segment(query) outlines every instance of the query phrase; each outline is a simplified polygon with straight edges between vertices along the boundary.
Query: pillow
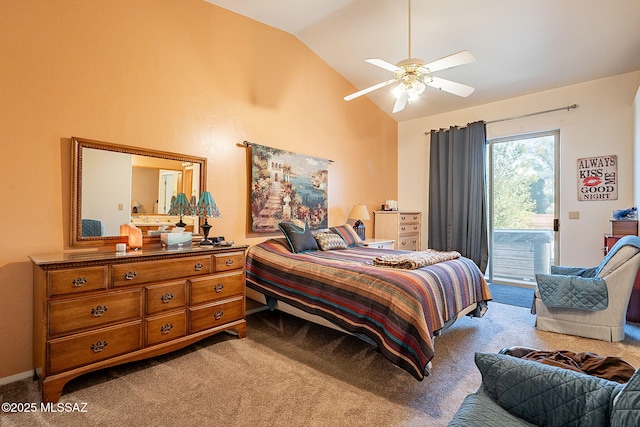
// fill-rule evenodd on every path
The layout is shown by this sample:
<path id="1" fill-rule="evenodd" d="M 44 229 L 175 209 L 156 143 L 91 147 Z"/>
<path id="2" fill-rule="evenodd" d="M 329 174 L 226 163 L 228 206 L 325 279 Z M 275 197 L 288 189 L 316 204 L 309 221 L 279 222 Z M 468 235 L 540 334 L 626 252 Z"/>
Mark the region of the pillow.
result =
<path id="1" fill-rule="evenodd" d="M 558 367 L 546 365 L 538 362 L 500 354 L 475 353 L 475 362 L 482 375 L 482 386 L 494 401 L 504 409 L 521 418 L 536 425 L 556 426 L 579 425 L 608 425 L 612 399 L 622 386 L 615 382 Z"/>
<path id="2" fill-rule="evenodd" d="M 332 232 L 322 232 L 315 235 L 314 236 L 320 249 L 324 251 L 340 249 L 347 249 L 347 245 L 345 241 L 338 235 Z"/>
<path id="3" fill-rule="evenodd" d="M 318 250 L 318 245 L 307 224 L 305 221 L 304 228 L 291 222 L 282 222 L 277 224 L 284 234 L 288 242 L 292 252 L 295 253 L 303 252 L 311 250 Z"/>
<path id="4" fill-rule="evenodd" d="M 359 245 L 363 243 L 361 239 L 351 225 L 345 223 L 345 225 L 330 227 L 330 230 L 341 237 L 346 243 L 348 247 Z"/>

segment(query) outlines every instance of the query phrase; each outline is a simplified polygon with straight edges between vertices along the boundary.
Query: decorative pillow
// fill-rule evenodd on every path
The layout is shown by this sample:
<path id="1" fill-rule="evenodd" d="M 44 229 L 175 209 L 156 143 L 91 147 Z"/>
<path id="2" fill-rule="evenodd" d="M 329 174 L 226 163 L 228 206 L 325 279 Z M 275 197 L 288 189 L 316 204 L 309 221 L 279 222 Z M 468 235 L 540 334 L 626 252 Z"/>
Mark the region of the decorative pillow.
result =
<path id="1" fill-rule="evenodd" d="M 320 249 L 324 251 L 340 249 L 347 249 L 347 245 L 345 241 L 338 235 L 332 232 L 322 232 L 314 235 Z"/>
<path id="2" fill-rule="evenodd" d="M 303 227 L 302 227 L 291 222 L 280 222 L 278 225 L 287 239 L 292 252 L 296 253 L 314 250 L 318 250 L 318 245 L 306 222 Z"/>
<path id="3" fill-rule="evenodd" d="M 363 243 L 361 239 L 351 225 L 345 223 L 345 225 L 330 227 L 330 230 L 340 236 L 346 243 L 348 247 L 359 245 Z"/>
<path id="4" fill-rule="evenodd" d="M 556 426 L 579 425 L 608 425 L 612 399 L 622 386 L 615 382 L 569 370 L 507 355 L 486 353 L 475 353 L 475 362 L 482 375 L 482 385 L 491 398 L 504 409 L 521 418 L 536 425 Z"/>

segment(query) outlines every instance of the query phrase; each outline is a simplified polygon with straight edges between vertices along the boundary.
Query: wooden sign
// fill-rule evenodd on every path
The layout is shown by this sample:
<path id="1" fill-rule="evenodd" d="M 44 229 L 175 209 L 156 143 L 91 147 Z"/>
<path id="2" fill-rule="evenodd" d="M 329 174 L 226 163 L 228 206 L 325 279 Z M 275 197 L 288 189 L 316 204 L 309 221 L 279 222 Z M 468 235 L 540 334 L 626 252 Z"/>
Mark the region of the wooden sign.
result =
<path id="1" fill-rule="evenodd" d="M 618 196 L 617 191 L 618 182 L 617 169 L 617 155 L 604 156 L 587 158 L 581 158 L 577 160 L 578 184 L 578 201 L 588 201 L 617 200 Z"/>

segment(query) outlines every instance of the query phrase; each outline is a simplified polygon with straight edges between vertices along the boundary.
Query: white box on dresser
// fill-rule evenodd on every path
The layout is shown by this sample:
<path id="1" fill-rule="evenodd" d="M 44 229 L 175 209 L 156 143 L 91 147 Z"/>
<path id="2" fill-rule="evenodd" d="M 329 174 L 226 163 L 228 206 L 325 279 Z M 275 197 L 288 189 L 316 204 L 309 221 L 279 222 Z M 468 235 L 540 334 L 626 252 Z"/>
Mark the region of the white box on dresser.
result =
<path id="1" fill-rule="evenodd" d="M 146 249 L 121 255 L 111 252 L 79 252 L 29 256 L 33 263 L 34 281 L 34 368 L 39 379 L 43 402 L 57 402 L 66 383 L 75 377 L 99 369 L 127 362 L 153 357 L 179 349 L 211 335 L 228 330 L 235 330 L 240 338 L 246 337 L 245 304 L 245 254 L 247 246 L 217 247 L 209 246 L 173 250 L 159 249 Z"/>
<path id="2" fill-rule="evenodd" d="M 421 223 L 422 213 L 413 211 L 374 211 L 374 237 L 377 239 L 390 239 L 395 241 L 393 248 L 398 250 L 421 251 Z"/>

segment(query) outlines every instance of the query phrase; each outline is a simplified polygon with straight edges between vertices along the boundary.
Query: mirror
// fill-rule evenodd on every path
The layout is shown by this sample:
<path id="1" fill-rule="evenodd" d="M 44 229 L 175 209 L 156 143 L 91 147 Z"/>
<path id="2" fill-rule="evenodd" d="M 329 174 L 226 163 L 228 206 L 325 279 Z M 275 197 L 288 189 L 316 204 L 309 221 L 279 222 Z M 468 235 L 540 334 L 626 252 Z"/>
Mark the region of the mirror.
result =
<path id="1" fill-rule="evenodd" d="M 72 137 L 72 173 L 71 246 L 114 244 L 124 239 L 119 236 L 120 225 L 131 222 L 143 230 L 144 243 L 160 242 L 160 231 L 172 229 L 181 217 L 168 214 L 172 199 L 180 192 L 184 193 L 194 206 L 199 196 L 205 189 L 206 159 L 193 156 L 113 144 Z M 199 218 L 191 216 L 182 216 L 186 230 L 198 235 L 201 223 Z"/>

